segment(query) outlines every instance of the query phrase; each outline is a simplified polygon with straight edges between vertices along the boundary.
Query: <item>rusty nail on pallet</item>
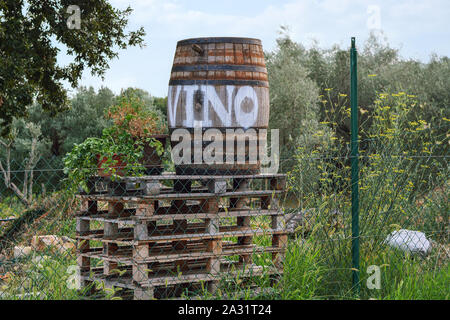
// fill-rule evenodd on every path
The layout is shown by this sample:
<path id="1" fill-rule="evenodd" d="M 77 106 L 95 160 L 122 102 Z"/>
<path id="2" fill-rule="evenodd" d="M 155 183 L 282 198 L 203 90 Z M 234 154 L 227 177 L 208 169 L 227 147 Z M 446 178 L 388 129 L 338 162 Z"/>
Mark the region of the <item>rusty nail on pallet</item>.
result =
<path id="1" fill-rule="evenodd" d="M 282 262 L 287 242 L 283 212 L 279 206 L 279 198 L 286 190 L 286 175 L 260 173 L 260 162 L 250 164 L 247 147 L 245 163 L 206 164 L 202 163 L 175 165 L 176 172 L 140 177 L 124 177 L 113 181 L 107 177 L 94 177 L 89 183 L 92 192 L 78 195 L 83 205 L 77 217 L 78 257 L 82 286 L 87 286 L 94 281 L 100 281 L 107 287 L 118 287 L 130 292 L 134 299 L 177 298 L 188 292 L 195 294 L 204 287 L 213 294 L 225 277 L 245 279 L 270 274 L 275 278 L 283 272 Z M 168 119 L 171 132 L 181 127 L 193 131 L 196 123 L 201 122 L 203 128 L 233 129 L 244 128 L 266 129 L 268 125 L 269 105 L 267 75 L 261 43 L 258 39 L 238 38 L 200 38 L 178 41 L 169 87 Z M 269 265 L 257 265 L 252 259 L 259 254 L 273 256 Z M 270 236 L 270 246 L 257 245 L 255 239 Z M 214 98 L 222 108 L 214 108 Z M 261 148 L 261 137 L 256 145 Z M 239 108 L 247 109 L 239 114 Z"/>

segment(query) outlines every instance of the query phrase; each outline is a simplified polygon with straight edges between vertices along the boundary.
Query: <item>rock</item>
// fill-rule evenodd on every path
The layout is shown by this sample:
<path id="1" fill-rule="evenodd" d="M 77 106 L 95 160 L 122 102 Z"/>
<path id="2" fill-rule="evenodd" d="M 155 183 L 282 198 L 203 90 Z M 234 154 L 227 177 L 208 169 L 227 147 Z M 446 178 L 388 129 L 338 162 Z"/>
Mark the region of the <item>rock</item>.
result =
<path id="1" fill-rule="evenodd" d="M 310 231 L 310 225 L 309 221 L 310 219 L 309 215 L 312 210 L 313 209 L 307 209 L 307 210 L 295 212 L 295 213 L 285 215 L 285 224 L 287 232 L 293 234 L 301 231 L 306 232 Z"/>
<path id="2" fill-rule="evenodd" d="M 28 246 L 15 246 L 13 252 L 14 259 L 17 259 L 25 257 L 31 254 L 32 252 L 32 247 Z"/>
<path id="3" fill-rule="evenodd" d="M 413 231 L 405 229 L 401 229 L 397 231 L 393 231 L 385 240 L 385 243 L 391 247 L 399 249 L 405 252 L 408 252 L 414 254 L 418 253 L 425 256 L 430 252 L 432 247 L 430 241 L 426 237 L 424 233 L 417 231 Z"/>
<path id="4" fill-rule="evenodd" d="M 33 256 L 32 261 L 35 266 L 40 269 L 42 269 L 46 260 L 50 260 L 50 257 L 45 255 L 44 256 L 36 255 L 37 256 Z"/>
<path id="5" fill-rule="evenodd" d="M 343 220 L 344 214 L 338 210 L 334 210 L 328 213 L 325 217 L 324 221 L 318 221 L 320 218 L 315 208 L 311 208 L 305 210 L 290 214 L 286 214 L 285 218 L 286 224 L 286 229 L 290 234 L 300 233 L 305 236 L 309 235 L 317 224 L 317 223 L 322 222 L 326 223 L 329 227 L 330 231 L 333 228 L 335 232 L 344 228 Z"/>
<path id="6" fill-rule="evenodd" d="M 76 245 L 74 240 L 64 236 L 60 237 L 55 235 L 45 235 L 43 236 L 34 236 L 31 243 L 33 250 L 41 252 L 49 250 L 51 252 L 58 252 L 63 253 L 68 251 L 75 252 L 76 248 Z"/>
<path id="7" fill-rule="evenodd" d="M 288 214 L 285 216 L 286 220 L 286 230 L 290 233 L 295 233 L 298 227 L 303 226 L 304 216 L 303 212 L 299 211 L 299 212 L 291 214 Z"/>

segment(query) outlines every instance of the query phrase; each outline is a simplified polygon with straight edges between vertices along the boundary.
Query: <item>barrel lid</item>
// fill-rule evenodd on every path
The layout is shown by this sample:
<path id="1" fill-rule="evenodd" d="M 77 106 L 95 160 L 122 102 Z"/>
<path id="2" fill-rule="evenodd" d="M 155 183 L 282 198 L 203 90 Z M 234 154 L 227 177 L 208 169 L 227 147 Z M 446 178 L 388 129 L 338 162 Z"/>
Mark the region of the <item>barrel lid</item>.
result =
<path id="1" fill-rule="evenodd" d="M 260 39 L 253 38 L 233 37 L 204 37 L 202 38 L 193 38 L 181 40 L 177 42 L 177 45 L 200 44 L 213 43 L 236 43 L 249 44 L 260 45 L 262 44 Z"/>

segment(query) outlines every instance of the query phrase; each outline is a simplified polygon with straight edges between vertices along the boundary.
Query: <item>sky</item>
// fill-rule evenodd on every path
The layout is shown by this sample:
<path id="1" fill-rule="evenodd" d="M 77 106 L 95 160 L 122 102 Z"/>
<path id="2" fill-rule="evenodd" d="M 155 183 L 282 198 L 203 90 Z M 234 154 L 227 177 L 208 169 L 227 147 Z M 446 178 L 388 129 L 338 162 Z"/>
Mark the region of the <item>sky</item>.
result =
<path id="1" fill-rule="evenodd" d="M 309 48 L 316 40 L 321 48 L 329 48 L 336 43 L 344 48 L 348 47 L 352 36 L 356 37 L 357 45 L 362 46 L 371 31 L 382 32 L 391 46 L 400 49 L 401 57 L 418 59 L 424 62 L 428 61 L 433 52 L 441 56 L 450 56 L 450 1 L 446 0 L 369 0 L 216 0 L 110 0 L 112 6 L 123 9 L 130 5 L 134 10 L 129 19 L 131 30 L 143 26 L 146 31 L 145 49 L 131 48 L 119 51 L 119 58 L 110 61 L 110 68 L 106 73 L 104 81 L 85 72 L 80 84 L 84 86 L 92 86 L 97 89 L 104 85 L 119 94 L 121 88 L 132 87 L 142 88 L 154 96 L 166 96 L 170 72 L 177 41 L 187 38 L 219 36 L 231 36 L 261 38 L 265 50 L 274 50 L 281 25 L 288 26 L 291 38 Z M 66 60 L 62 52 L 62 62 Z"/>

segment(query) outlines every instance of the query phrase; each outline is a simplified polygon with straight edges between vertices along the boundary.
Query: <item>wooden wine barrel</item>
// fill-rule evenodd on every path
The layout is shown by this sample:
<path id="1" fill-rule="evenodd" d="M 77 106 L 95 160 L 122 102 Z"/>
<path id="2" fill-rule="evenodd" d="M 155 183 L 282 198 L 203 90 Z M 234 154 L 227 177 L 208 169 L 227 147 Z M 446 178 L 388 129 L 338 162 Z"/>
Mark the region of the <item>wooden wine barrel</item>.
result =
<path id="1" fill-rule="evenodd" d="M 259 151 L 266 141 L 266 131 L 269 119 L 269 86 L 262 45 L 259 39 L 223 37 L 219 38 L 196 38 L 178 41 L 169 84 L 167 112 L 173 150 L 173 156 L 177 154 L 181 160 L 174 159 L 178 174 L 218 174 L 257 173 L 260 169 Z M 191 150 L 186 152 L 187 148 L 181 148 L 179 144 L 189 138 Z M 221 132 L 222 138 L 218 138 Z"/>

